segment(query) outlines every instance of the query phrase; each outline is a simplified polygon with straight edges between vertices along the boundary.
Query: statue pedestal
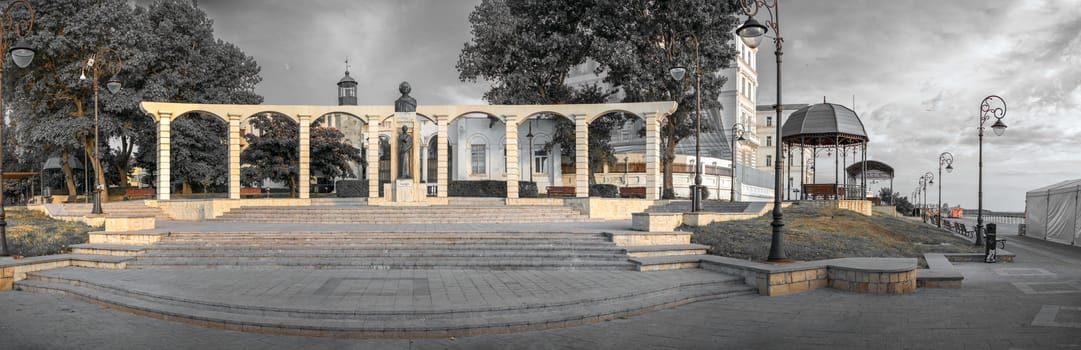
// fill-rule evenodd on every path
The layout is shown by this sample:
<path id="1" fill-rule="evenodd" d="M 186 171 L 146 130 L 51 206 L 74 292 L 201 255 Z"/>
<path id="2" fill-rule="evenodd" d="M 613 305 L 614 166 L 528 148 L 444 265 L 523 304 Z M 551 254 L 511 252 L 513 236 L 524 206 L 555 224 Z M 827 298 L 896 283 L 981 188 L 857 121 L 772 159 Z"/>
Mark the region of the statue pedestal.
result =
<path id="1" fill-rule="evenodd" d="M 415 202 L 414 189 L 414 181 L 411 179 L 399 179 L 394 182 L 393 195 L 393 202 Z"/>

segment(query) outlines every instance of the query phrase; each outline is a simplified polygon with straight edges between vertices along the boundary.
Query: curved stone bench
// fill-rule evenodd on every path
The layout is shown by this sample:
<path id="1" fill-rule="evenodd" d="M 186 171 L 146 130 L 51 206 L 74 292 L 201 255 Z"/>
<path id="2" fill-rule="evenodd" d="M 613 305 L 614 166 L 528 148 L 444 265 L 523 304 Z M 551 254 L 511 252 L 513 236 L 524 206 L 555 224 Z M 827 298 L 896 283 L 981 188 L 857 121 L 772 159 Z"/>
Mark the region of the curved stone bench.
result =
<path id="1" fill-rule="evenodd" d="M 844 258 L 775 265 L 719 256 L 706 255 L 701 257 L 700 266 L 705 269 L 718 272 L 743 276 L 746 283 L 756 286 L 761 295 L 775 296 L 795 293 L 827 287 L 860 293 L 883 294 L 900 294 L 912 292 L 916 289 L 916 280 L 917 258 Z"/>

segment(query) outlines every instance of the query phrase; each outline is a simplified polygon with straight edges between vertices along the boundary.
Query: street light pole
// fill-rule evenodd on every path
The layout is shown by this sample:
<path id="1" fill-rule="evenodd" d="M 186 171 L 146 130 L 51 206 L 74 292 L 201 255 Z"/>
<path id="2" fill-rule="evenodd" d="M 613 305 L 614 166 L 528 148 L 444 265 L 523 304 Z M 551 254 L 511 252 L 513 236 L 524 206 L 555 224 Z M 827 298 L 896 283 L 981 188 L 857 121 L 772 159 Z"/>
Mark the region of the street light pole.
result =
<path id="1" fill-rule="evenodd" d="M 943 179 L 942 174 L 943 165 L 945 165 L 947 172 L 952 172 L 953 168 L 952 166 L 953 158 L 952 153 L 948 152 L 944 152 L 940 154 L 939 161 L 939 174 L 938 195 L 938 214 L 937 227 L 941 229 L 942 218 L 943 212 L 941 195 L 942 187 L 942 183 Z"/>
<path id="2" fill-rule="evenodd" d="M 534 167 L 533 163 L 535 160 L 535 156 L 533 148 L 534 147 L 533 142 L 534 135 L 532 132 L 532 127 L 533 123 L 531 118 L 529 125 L 529 129 L 527 135 L 528 140 L 529 144 L 529 157 L 527 158 L 529 163 L 529 181 L 532 182 L 534 181 L 533 176 L 534 171 Z"/>
<path id="3" fill-rule="evenodd" d="M 736 31 L 745 45 L 753 49 L 758 47 L 768 30 L 772 29 L 775 34 L 773 41 L 775 45 L 777 92 L 775 106 L 777 126 L 775 140 L 774 172 L 775 178 L 774 185 L 774 199 L 771 243 L 768 261 L 780 261 L 787 260 L 783 248 L 784 239 L 783 235 L 784 225 L 780 190 L 783 186 L 781 175 L 784 161 L 781 150 L 782 141 L 781 137 L 782 89 L 782 70 L 783 40 L 779 26 L 779 9 L 777 0 L 773 1 L 772 5 L 765 0 L 740 0 L 739 4 L 748 18 Z M 761 24 L 753 18 L 763 7 L 770 16 L 770 20 L 766 21 L 766 25 Z"/>
<path id="4" fill-rule="evenodd" d="M 934 185 L 934 175 L 930 172 L 926 172 L 920 179 L 920 183 L 922 187 L 921 191 L 923 196 L 923 207 L 921 211 L 924 222 L 928 219 L 927 211 L 928 208 L 927 203 L 927 184 Z"/>
<path id="5" fill-rule="evenodd" d="M 980 110 L 980 122 L 978 130 L 979 140 L 978 204 L 975 245 L 979 246 L 984 244 L 983 239 L 983 233 L 984 227 L 982 215 L 982 200 L 983 196 L 982 185 L 982 171 L 983 167 L 982 154 L 982 142 L 984 134 L 984 124 L 993 116 L 996 120 L 991 127 L 996 136 L 1001 136 L 1007 127 L 1002 121 L 1006 114 L 1007 109 L 1005 101 L 1000 97 L 996 95 L 991 95 L 984 98 L 981 103 Z"/>
<path id="6" fill-rule="evenodd" d="M 695 167 L 694 171 L 695 175 L 691 196 L 692 200 L 692 212 L 697 212 L 701 211 L 701 186 L 702 182 L 701 169 L 700 143 L 701 135 L 701 75 L 699 41 L 696 35 L 690 32 L 683 32 L 675 35 L 674 39 L 678 42 L 684 42 L 689 39 L 694 47 L 695 59 L 694 66 L 695 70 L 696 86 L 695 92 L 696 98 L 695 148 Z M 669 69 L 670 75 L 677 81 L 681 82 L 686 72 L 686 68 L 681 65 L 676 65 Z"/>
<path id="7" fill-rule="evenodd" d="M 732 131 L 733 138 L 732 145 L 732 159 L 731 157 L 732 164 L 731 168 L 732 172 L 730 191 L 730 202 L 736 202 L 736 179 L 737 161 L 736 156 L 737 152 L 738 142 L 745 140 L 743 136 L 746 133 L 743 125 L 739 123 L 734 123 Z"/>
<path id="8" fill-rule="evenodd" d="M 104 67 L 112 75 L 107 84 L 107 90 L 114 94 L 120 90 L 122 85 L 117 76 L 123 64 L 119 54 L 111 48 L 102 47 L 89 58 L 83 68 L 80 80 L 86 80 L 87 69 L 92 72 L 93 83 L 95 117 L 94 122 L 94 158 L 99 167 L 96 169 L 99 173 L 95 175 L 94 200 L 92 214 L 103 214 L 101 199 L 101 193 L 105 186 L 101 181 L 104 177 L 104 168 L 101 164 L 99 133 L 99 110 L 98 106 L 99 82 Z"/>
<path id="9" fill-rule="evenodd" d="M 30 64 L 34 57 L 35 51 L 24 39 L 29 35 L 33 25 L 35 15 L 33 8 L 27 0 L 14 0 L 4 9 L 0 21 L 0 52 L 10 52 L 13 60 L 18 67 L 25 68 Z M 3 128 L 6 121 L 2 106 L 2 83 L 0 83 L 0 256 L 6 257 L 10 255 L 6 234 L 6 211 L 4 207 L 3 148 Z M 16 20 L 13 14 L 16 5 L 24 6 L 29 15 L 28 19 L 24 18 Z M 8 34 L 13 32 L 17 40 L 14 44 L 8 40 Z M 0 60 L 0 82 L 2 82 L 3 62 Z"/>

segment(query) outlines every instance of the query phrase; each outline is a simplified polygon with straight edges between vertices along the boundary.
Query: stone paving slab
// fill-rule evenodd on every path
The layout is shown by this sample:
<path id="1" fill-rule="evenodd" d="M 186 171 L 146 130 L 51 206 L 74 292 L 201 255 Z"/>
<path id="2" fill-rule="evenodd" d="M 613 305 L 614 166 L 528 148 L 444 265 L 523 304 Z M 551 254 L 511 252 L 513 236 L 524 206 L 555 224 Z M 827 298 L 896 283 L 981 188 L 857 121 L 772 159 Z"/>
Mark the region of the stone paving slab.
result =
<path id="1" fill-rule="evenodd" d="M 430 232 L 559 232 L 582 233 L 601 233 L 609 231 L 625 231 L 630 225 L 630 220 L 563 223 L 489 224 L 328 224 L 273 224 L 214 222 L 174 221 L 157 221 L 155 230 L 135 231 L 142 233 L 194 232 L 353 232 L 415 232 L 419 233 Z"/>

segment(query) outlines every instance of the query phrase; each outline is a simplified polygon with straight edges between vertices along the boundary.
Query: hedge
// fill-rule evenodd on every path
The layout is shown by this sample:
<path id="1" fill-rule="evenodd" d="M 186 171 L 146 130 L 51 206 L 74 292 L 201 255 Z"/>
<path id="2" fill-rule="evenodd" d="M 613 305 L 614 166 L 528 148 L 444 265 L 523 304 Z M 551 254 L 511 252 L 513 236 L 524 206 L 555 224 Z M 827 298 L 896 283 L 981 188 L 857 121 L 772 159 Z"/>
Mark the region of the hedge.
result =
<path id="1" fill-rule="evenodd" d="M 615 198 L 619 198 L 619 191 L 618 186 L 611 184 L 594 184 L 589 186 L 589 197 Z"/>
<path id="2" fill-rule="evenodd" d="M 342 198 L 347 197 L 369 197 L 369 180 L 340 180 L 335 183 L 337 196 Z"/>
<path id="3" fill-rule="evenodd" d="M 505 181 L 489 180 L 479 180 L 477 181 L 450 181 L 448 188 L 448 196 L 457 197 L 490 197 L 505 198 L 507 195 L 507 186 Z"/>

